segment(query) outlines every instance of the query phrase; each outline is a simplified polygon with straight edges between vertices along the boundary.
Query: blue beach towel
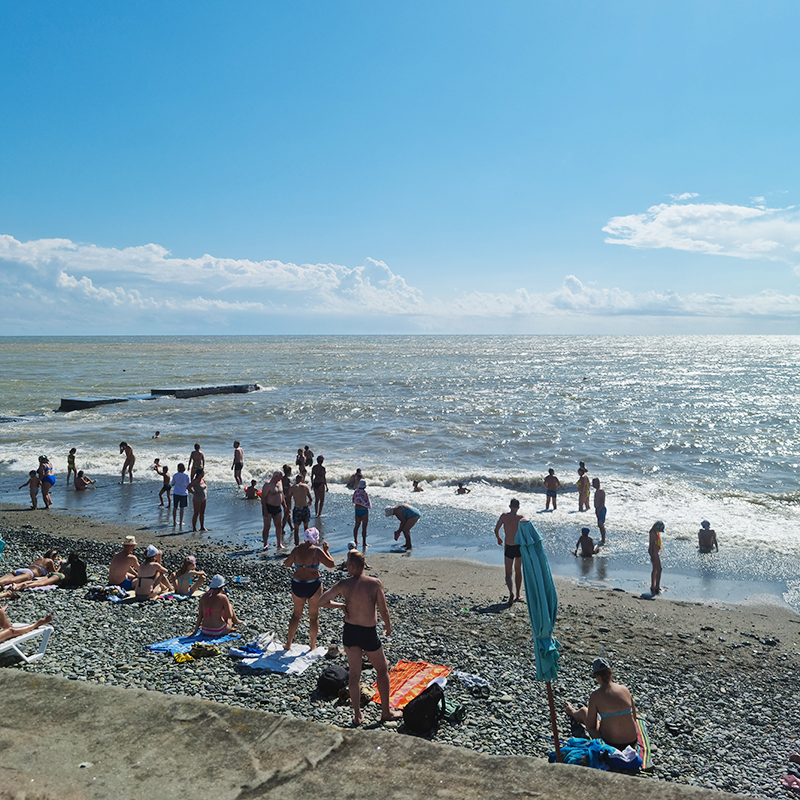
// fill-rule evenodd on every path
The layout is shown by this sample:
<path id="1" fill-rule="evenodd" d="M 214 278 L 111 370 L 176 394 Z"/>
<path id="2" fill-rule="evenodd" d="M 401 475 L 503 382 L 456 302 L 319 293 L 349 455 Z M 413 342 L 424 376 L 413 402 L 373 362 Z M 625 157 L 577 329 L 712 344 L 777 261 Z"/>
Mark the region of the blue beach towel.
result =
<path id="1" fill-rule="evenodd" d="M 154 652 L 171 653 L 169 654 L 182 653 L 189 653 L 193 645 L 198 642 L 211 642 L 217 644 L 224 642 L 241 638 L 241 634 L 228 634 L 217 637 L 211 637 L 201 634 L 197 634 L 193 636 L 187 636 L 177 637 L 160 642 L 144 646 L 144 649 Z"/>

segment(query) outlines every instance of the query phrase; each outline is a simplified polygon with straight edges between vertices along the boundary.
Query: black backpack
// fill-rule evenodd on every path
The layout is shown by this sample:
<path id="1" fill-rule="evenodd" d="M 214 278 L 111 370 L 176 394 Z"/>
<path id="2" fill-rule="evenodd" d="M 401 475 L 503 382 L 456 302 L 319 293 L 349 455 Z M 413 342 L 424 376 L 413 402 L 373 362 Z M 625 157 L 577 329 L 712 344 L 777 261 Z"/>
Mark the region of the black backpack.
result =
<path id="1" fill-rule="evenodd" d="M 317 685 L 317 689 L 320 694 L 327 696 L 337 696 L 340 690 L 348 685 L 350 671 L 337 664 L 330 664 L 325 666 L 318 678 Z"/>
<path id="2" fill-rule="evenodd" d="M 419 695 L 408 703 L 403 710 L 403 719 L 405 727 L 415 733 L 426 733 L 435 727 L 443 716 L 445 711 L 445 700 L 443 688 L 437 683 L 432 683 Z"/>

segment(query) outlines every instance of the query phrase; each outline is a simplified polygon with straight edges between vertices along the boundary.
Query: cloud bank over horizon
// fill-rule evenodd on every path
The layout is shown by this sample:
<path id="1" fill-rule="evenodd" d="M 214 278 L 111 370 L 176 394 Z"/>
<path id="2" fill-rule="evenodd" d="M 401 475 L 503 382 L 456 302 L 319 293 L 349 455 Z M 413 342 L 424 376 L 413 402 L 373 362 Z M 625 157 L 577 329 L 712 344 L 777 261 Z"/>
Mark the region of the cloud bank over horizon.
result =
<path id="1" fill-rule="evenodd" d="M 689 320 L 686 332 L 706 332 L 709 322 L 734 321 L 735 332 L 747 332 L 742 322 L 795 321 L 800 313 L 800 296 L 767 291 L 743 297 L 651 291 L 637 292 L 588 284 L 571 273 L 549 291 L 535 291 L 522 286 L 511 292 L 470 292 L 444 297 L 430 296 L 392 271 L 386 263 L 370 258 L 355 267 L 332 264 L 299 264 L 218 257 L 179 258 L 155 243 L 119 249 L 55 238 L 22 242 L 9 235 L 0 235 L 1 335 L 159 334 L 385 333 L 522 333 L 612 331 L 637 332 L 622 319 Z M 666 247 L 741 258 L 798 259 L 800 224 L 796 210 L 682 203 L 650 207 L 645 214 L 613 218 L 604 230 L 618 237 L 608 242 L 640 248 Z M 653 330 L 638 320 L 639 333 Z M 697 195 L 687 193 L 676 198 L 691 199 Z"/>

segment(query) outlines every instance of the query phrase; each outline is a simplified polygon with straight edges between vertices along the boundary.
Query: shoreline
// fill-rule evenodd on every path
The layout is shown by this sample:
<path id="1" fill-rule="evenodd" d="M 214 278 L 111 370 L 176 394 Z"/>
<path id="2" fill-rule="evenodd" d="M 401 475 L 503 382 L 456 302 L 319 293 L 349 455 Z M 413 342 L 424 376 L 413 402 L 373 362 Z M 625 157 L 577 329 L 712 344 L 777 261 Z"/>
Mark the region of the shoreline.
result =
<path id="1" fill-rule="evenodd" d="M 558 578 L 559 611 L 554 634 L 561 643 L 559 676 L 553 685 L 558 710 L 565 700 L 582 704 L 593 687 L 588 667 L 596 656 L 608 657 L 620 681 L 631 688 L 640 713 L 647 718 L 654 751 L 655 778 L 766 797 L 784 797 L 780 782 L 789 752 L 800 749 L 800 711 L 794 702 L 800 686 L 800 617 L 790 610 L 770 606 L 710 605 L 663 599 L 649 601 L 623 591 L 575 584 Z M 384 581 L 394 632 L 383 644 L 390 662 L 423 659 L 487 677 L 493 687 L 490 701 L 474 700 L 456 677 L 449 680 L 447 694 L 467 706 L 467 718 L 461 725 L 441 725 L 432 740 L 488 753 L 545 757 L 551 748 L 548 713 L 543 684 L 536 683 L 530 627 L 524 603 L 507 608 L 502 568 L 454 559 L 419 559 L 369 553 L 370 573 Z M 196 603 L 163 601 L 131 606 L 87 601 L 81 591 L 27 592 L 8 606 L 11 620 L 30 619 L 53 610 L 56 632 L 46 657 L 35 664 L 18 668 L 97 682 L 191 696 L 346 726 L 350 708 L 313 700 L 319 666 L 297 677 L 248 672 L 227 658 L 207 659 L 187 667 L 142 650 L 143 644 L 190 632 Z M 222 546 L 194 542 L 184 536 L 157 540 L 171 568 L 185 552 L 197 553 L 198 568 L 252 576 L 250 584 L 230 584 L 233 603 L 245 623 L 243 639 L 271 629 L 282 638 L 291 612 L 287 571 L 274 559 L 230 559 Z M 102 523 L 62 513 L 40 512 L 45 524 L 16 513 L 4 507 L 1 528 L 6 544 L 2 565 L 8 570 L 55 538 L 63 546 L 74 541 L 87 551 L 91 584 L 102 583 L 106 563 L 125 534 L 136 533 L 139 554 L 149 541 L 136 526 Z M 321 615 L 320 644 L 340 644 L 341 616 L 327 611 Z M 557 714 L 562 742 L 570 735 L 566 717 Z M 298 631 L 297 643 L 307 643 L 307 611 Z M 333 570 L 323 573 L 326 587 L 343 575 Z"/>

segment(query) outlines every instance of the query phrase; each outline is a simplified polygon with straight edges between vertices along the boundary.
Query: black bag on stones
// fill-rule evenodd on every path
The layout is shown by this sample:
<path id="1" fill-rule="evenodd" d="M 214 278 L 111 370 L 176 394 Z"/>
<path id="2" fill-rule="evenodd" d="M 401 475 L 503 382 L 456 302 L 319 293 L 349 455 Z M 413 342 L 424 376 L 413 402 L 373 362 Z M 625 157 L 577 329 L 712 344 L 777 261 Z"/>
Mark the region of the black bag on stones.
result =
<path id="1" fill-rule="evenodd" d="M 405 727 L 415 733 L 426 733 L 436 726 L 445 713 L 445 698 L 443 688 L 437 683 L 431 683 L 423 692 L 408 703 L 403 710 L 403 719 Z"/>
<path id="2" fill-rule="evenodd" d="M 317 683 L 317 689 L 320 694 L 330 697 L 337 696 L 340 690 L 348 685 L 350 671 L 337 664 L 328 664 L 322 671 L 319 676 Z"/>

